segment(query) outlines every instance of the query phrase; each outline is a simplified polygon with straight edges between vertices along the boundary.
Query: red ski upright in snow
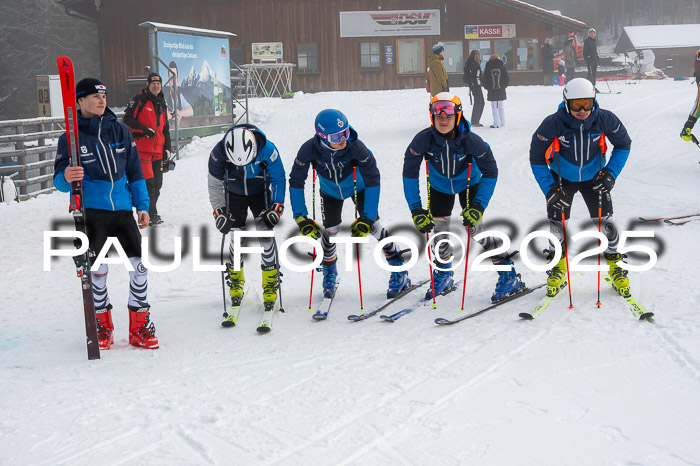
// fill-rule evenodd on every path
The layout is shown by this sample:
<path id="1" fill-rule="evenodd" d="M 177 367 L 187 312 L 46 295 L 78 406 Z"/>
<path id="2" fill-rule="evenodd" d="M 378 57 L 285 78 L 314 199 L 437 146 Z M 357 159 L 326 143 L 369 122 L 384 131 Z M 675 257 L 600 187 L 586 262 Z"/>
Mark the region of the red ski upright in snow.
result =
<path id="1" fill-rule="evenodd" d="M 80 166 L 78 147 L 78 131 L 74 72 L 71 60 L 65 56 L 59 56 L 57 60 L 61 86 L 68 152 L 70 159 L 70 166 Z M 81 281 L 86 333 L 88 360 L 100 359 L 100 352 L 98 344 L 97 325 L 92 290 L 92 284 L 90 270 L 90 254 L 89 250 L 84 254 L 74 257 L 77 270 L 77 274 Z M 69 211 L 73 216 L 77 232 L 86 233 L 85 213 L 83 199 L 83 186 L 82 181 L 73 181 L 72 185 Z"/>

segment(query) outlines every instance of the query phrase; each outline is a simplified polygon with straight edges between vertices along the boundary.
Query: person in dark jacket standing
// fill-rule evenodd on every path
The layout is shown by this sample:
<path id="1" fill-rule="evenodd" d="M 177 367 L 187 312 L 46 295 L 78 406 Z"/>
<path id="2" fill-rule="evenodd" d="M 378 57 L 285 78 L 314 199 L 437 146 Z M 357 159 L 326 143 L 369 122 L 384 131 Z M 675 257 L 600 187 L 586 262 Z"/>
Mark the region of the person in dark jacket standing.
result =
<path id="1" fill-rule="evenodd" d="M 494 124 L 490 127 L 497 128 L 505 126 L 505 115 L 504 102 L 506 99 L 506 89 L 509 84 L 509 76 L 505 67 L 498 54 L 492 54 L 485 67 L 482 77 L 482 84 L 487 91 L 487 98 L 491 103 Z"/>
<path id="2" fill-rule="evenodd" d="M 594 86 L 585 78 L 575 78 L 566 84 L 563 93 L 564 101 L 560 103 L 556 112 L 545 118 L 532 137 L 530 149 L 530 165 L 535 178 L 546 199 L 546 208 L 551 230 L 564 249 L 562 213 L 568 220 L 575 193 L 580 192 L 592 219 L 598 224 L 598 219 L 601 214 L 602 231 L 609 240 L 604 254 L 614 286 L 622 296 L 630 296 L 629 283 L 626 271 L 617 264 L 625 257 L 617 251 L 620 236 L 613 220 L 613 208 L 611 192 L 630 154 L 631 140 L 623 124 L 614 113 L 599 107 Z M 563 252 L 560 261 L 548 272 L 547 295 L 556 295 L 565 285 L 567 266 Z M 606 137 L 614 146 L 609 160 L 605 160 Z M 550 244 L 548 261 L 553 261 L 555 250 L 554 244 Z M 599 205 L 603 208 L 599 215 Z"/>
<path id="3" fill-rule="evenodd" d="M 552 79 L 554 72 L 554 66 L 553 62 L 554 56 L 552 48 L 552 38 L 546 38 L 542 47 L 542 65 L 544 85 L 550 86 L 553 85 Z"/>
<path id="4" fill-rule="evenodd" d="M 480 85 L 482 73 L 480 65 L 481 61 L 480 51 L 475 49 L 471 51 L 470 55 L 464 67 L 464 74 L 463 79 L 464 83 L 468 85 L 470 92 L 474 99 L 471 117 L 471 127 L 481 127 L 480 119 L 482 115 L 485 103 L 481 83 Z"/>
<path id="5" fill-rule="evenodd" d="M 149 213 L 151 226 L 163 223 L 157 211 L 157 203 L 162 185 L 163 175 L 163 159 L 168 160 L 171 149 L 171 144 L 167 114 L 167 108 L 162 90 L 162 79 L 157 73 L 149 73 L 147 80 L 147 87 L 130 101 L 126 109 L 123 121 L 129 128 L 135 139 L 150 200 Z"/>
<path id="6" fill-rule="evenodd" d="M 116 237 L 131 265 L 128 305 L 129 315 L 129 343 L 134 346 L 154 349 L 159 347 L 154 327 L 150 320 L 150 306 L 147 299 L 147 271 L 141 260 L 141 237 L 139 229 L 149 225 L 149 199 L 139 159 L 131 133 L 127 128 L 106 105 L 106 88 L 98 79 L 86 78 L 76 84 L 76 95 L 79 106 L 78 119 L 80 166 L 71 166 L 65 134 L 59 137 L 54 168 L 54 185 L 61 192 L 71 192 L 72 182 L 82 180 L 83 184 L 86 227 L 90 250 L 96 254 L 100 252 L 109 237 Z M 112 334 L 114 327 L 111 315 L 112 308 L 106 286 L 109 265 L 103 263 L 98 269 L 91 268 L 94 304 L 98 328 L 98 343 L 101 350 L 109 349 L 114 340 Z M 138 226 L 131 211 L 135 206 L 138 216 Z"/>
<path id="7" fill-rule="evenodd" d="M 588 34 L 588 38 L 586 38 L 584 42 L 583 55 L 587 65 L 587 78 L 595 87 L 596 83 L 596 76 L 599 59 L 597 49 L 596 29 L 590 27 Z"/>

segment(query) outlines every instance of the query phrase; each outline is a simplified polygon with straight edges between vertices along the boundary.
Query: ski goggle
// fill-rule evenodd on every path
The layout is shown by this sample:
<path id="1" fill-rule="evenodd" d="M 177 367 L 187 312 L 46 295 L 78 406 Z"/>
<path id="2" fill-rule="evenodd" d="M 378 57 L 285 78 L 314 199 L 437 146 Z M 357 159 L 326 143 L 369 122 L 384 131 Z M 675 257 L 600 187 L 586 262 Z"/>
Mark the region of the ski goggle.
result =
<path id="1" fill-rule="evenodd" d="M 568 101 L 570 110 L 576 112 L 583 110 L 588 111 L 592 110 L 595 104 L 595 99 L 589 98 L 583 99 L 574 99 Z"/>
<path id="2" fill-rule="evenodd" d="M 435 101 L 431 106 L 430 110 L 432 115 L 438 115 L 442 114 L 449 115 L 456 115 L 458 111 L 455 103 L 451 101 Z"/>
<path id="3" fill-rule="evenodd" d="M 343 142 L 343 139 L 348 140 L 350 133 L 350 129 L 348 127 L 343 130 L 338 132 L 326 135 L 318 131 L 317 130 L 317 134 L 323 139 L 332 144 L 339 144 Z"/>

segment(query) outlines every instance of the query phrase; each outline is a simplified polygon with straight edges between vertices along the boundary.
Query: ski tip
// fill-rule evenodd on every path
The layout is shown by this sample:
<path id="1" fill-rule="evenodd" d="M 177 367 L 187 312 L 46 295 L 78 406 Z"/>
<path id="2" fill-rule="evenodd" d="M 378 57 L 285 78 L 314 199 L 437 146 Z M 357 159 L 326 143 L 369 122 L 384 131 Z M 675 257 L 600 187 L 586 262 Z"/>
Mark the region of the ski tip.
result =
<path id="1" fill-rule="evenodd" d="M 646 312 L 639 317 L 639 320 L 646 320 L 650 322 L 652 322 L 655 320 L 653 319 L 654 313 L 652 312 Z"/>
<path id="2" fill-rule="evenodd" d="M 446 319 L 442 318 L 436 318 L 435 321 L 436 324 L 441 325 L 445 325 L 449 323 L 450 322 Z"/>
<path id="3" fill-rule="evenodd" d="M 390 316 L 382 315 L 381 314 L 380 318 L 382 321 L 389 322 L 396 322 Z"/>
<path id="4" fill-rule="evenodd" d="M 271 330 L 271 328 L 266 326 L 262 326 L 257 328 L 257 332 L 263 334 L 269 333 Z"/>
<path id="5" fill-rule="evenodd" d="M 229 321 L 224 321 L 221 323 L 222 327 L 227 328 L 233 327 L 237 324 L 235 322 Z"/>
<path id="6" fill-rule="evenodd" d="M 534 318 L 531 314 L 527 313 L 520 313 L 519 316 L 520 317 L 525 320 L 533 320 Z"/>

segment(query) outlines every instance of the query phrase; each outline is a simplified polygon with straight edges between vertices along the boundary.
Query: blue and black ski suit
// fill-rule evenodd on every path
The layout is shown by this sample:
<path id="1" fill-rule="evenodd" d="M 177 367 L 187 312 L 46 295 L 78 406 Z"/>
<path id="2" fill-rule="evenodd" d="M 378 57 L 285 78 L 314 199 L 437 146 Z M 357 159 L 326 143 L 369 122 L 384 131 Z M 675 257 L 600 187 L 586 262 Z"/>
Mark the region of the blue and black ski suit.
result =
<path id="1" fill-rule="evenodd" d="M 598 218 L 599 193 L 592 189 L 594 177 L 603 169 L 617 179 L 630 155 L 631 140 L 625 127 L 613 112 L 599 108 L 597 102 L 589 117 L 582 121 L 575 118 L 568 112 L 565 101 L 559 105 L 557 112 L 545 118 L 532 137 L 530 152 L 531 169 L 540 188 L 545 195 L 554 187 L 561 183 L 561 187 L 572 201 L 576 192 L 581 192 L 591 217 Z M 601 196 L 603 229 L 609 240 L 608 252 L 615 252 L 619 237 L 616 228 L 611 219 L 613 212 L 610 192 Z M 563 241 L 562 230 L 561 213 L 548 206 L 548 215 L 553 233 Z M 611 142 L 613 149 L 609 160 L 605 161 L 605 138 Z M 565 218 L 569 217 L 570 207 L 565 210 Z M 550 149 L 558 146 L 558 151 Z"/>
<path id="2" fill-rule="evenodd" d="M 380 240 L 390 235 L 379 220 L 378 207 L 380 192 L 380 175 L 374 155 L 358 138 L 357 132 L 350 125 L 350 135 L 344 148 L 337 150 L 332 148 L 317 136 L 306 141 L 299 150 L 290 174 L 290 198 L 295 218 L 309 215 L 304 196 L 304 188 L 310 166 L 316 170 L 320 186 L 323 223 L 325 228 L 321 238 L 325 264 L 334 264 L 336 260 L 336 244 L 330 242 L 329 237 L 338 234 L 341 221 L 341 212 L 344 199 L 353 198 L 355 190 L 354 168 L 357 167 L 357 195 L 358 215 L 374 221 L 370 234 Z M 382 247 L 387 259 L 393 256 L 399 251 L 395 243 L 391 242 Z"/>

